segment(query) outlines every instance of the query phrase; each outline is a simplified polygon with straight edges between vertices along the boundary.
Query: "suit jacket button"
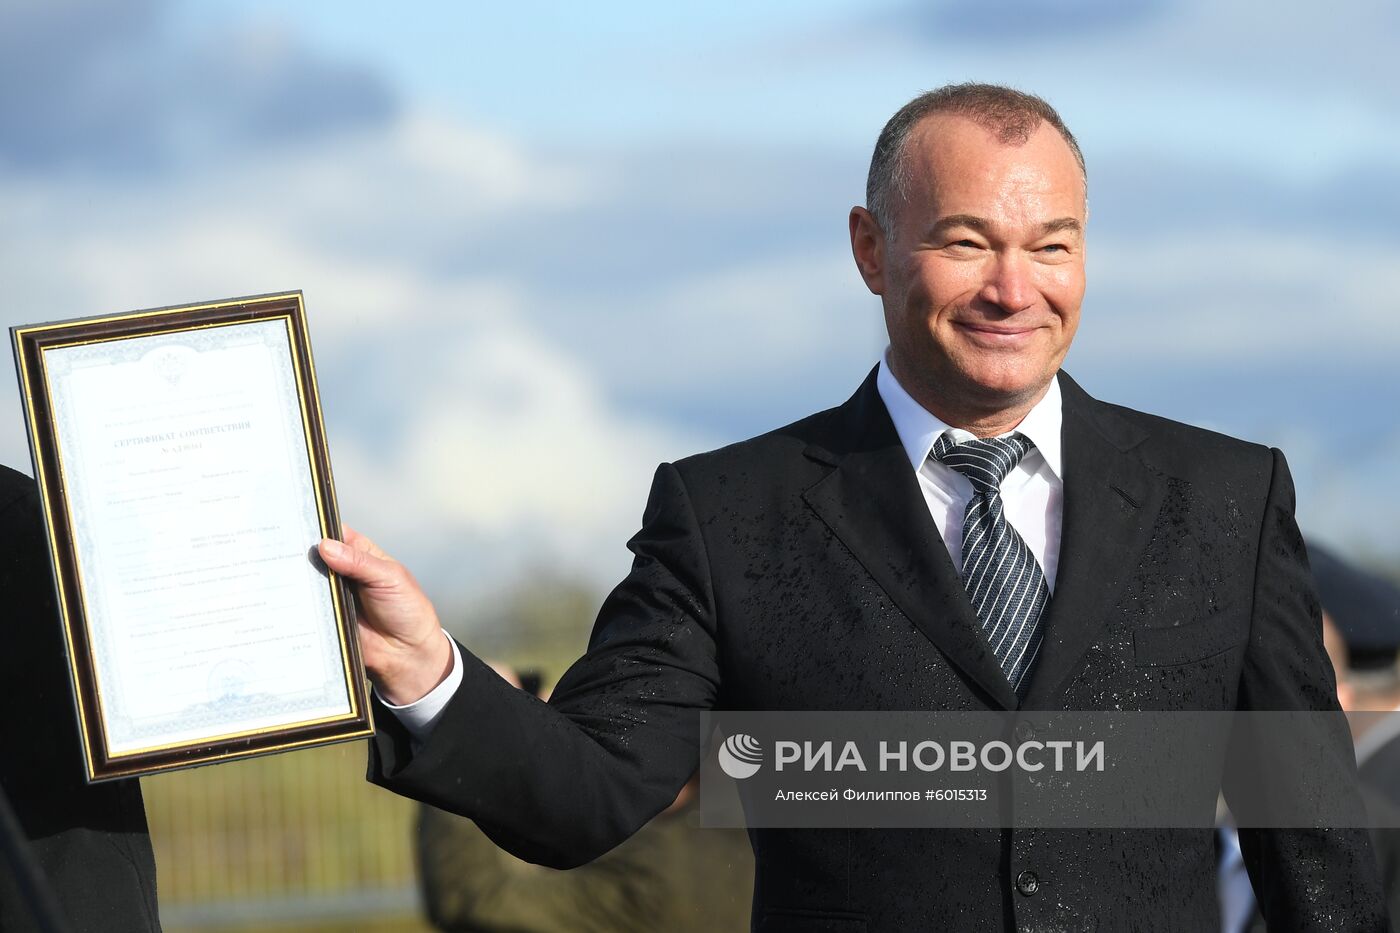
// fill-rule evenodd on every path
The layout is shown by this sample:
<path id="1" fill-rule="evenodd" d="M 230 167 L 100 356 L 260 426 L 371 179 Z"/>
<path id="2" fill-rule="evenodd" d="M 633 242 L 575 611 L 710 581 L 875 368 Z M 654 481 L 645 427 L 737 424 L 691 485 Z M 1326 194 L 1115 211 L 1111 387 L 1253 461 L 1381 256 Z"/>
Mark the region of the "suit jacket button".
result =
<path id="1" fill-rule="evenodd" d="M 1025 896 L 1032 896 L 1039 890 L 1039 882 L 1038 877 L 1033 871 L 1023 871 L 1016 877 L 1016 886 L 1018 891 Z"/>
<path id="2" fill-rule="evenodd" d="M 1023 743 L 1031 740 L 1035 735 L 1035 730 L 1031 723 L 1023 720 L 1016 724 L 1013 734 L 1018 741 Z"/>

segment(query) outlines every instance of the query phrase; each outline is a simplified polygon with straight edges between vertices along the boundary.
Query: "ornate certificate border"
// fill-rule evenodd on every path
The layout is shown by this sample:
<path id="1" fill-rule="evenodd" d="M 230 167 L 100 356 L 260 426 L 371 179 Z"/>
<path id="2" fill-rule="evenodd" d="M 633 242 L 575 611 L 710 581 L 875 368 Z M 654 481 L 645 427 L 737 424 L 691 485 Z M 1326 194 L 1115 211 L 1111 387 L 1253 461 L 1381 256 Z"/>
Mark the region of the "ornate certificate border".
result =
<path id="1" fill-rule="evenodd" d="M 318 644 L 328 646 L 321 661 L 335 700 L 302 704 L 320 714 L 297 719 L 298 704 L 273 695 L 238 690 L 245 672 L 226 666 L 211 680 L 209 701 L 192 709 L 179 730 L 124 725 L 115 735 L 116 724 L 129 722 L 113 689 L 122 671 L 108 656 L 106 633 L 93 627 L 108 615 L 98 585 L 84 579 L 83 554 L 94 565 L 103 557 L 86 537 L 82 511 L 92 495 L 83 485 L 78 458 L 91 455 L 79 444 L 54 382 L 55 373 L 92 354 L 119 360 L 132 356 L 131 349 L 180 343 L 182 349 L 229 342 L 272 347 L 272 385 L 291 425 L 299 422 L 301 437 L 288 437 L 288 448 L 298 462 L 277 493 L 297 502 L 307 517 L 314 514 L 320 536 L 340 538 L 340 526 L 302 295 L 297 291 L 11 328 L 11 332 L 32 457 L 41 495 L 57 601 L 65 634 L 71 679 L 89 782 L 141 775 L 365 737 L 374 734 L 364 670 L 355 633 L 353 600 L 345 580 L 327 572 Z M 246 708 L 244 727 L 229 728 L 230 716 L 216 715 L 218 705 Z M 16 620 L 20 624 L 46 624 L 48 620 Z M 99 672 L 109 673 L 105 686 Z"/>

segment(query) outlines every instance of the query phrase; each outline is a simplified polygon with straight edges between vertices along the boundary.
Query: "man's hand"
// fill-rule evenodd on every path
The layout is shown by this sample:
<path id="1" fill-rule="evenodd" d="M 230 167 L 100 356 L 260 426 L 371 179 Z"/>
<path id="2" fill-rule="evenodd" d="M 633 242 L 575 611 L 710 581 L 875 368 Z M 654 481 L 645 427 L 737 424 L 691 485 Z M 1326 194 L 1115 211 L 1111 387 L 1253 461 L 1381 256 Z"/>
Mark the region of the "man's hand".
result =
<path id="1" fill-rule="evenodd" d="M 392 705 L 405 705 L 419 700 L 444 680 L 452 667 L 452 652 L 432 605 L 408 570 L 379 549 L 370 539 L 345 526 L 345 544 L 328 538 L 318 544 L 319 553 L 330 569 L 357 584 L 359 642 L 366 667 L 381 697 Z"/>

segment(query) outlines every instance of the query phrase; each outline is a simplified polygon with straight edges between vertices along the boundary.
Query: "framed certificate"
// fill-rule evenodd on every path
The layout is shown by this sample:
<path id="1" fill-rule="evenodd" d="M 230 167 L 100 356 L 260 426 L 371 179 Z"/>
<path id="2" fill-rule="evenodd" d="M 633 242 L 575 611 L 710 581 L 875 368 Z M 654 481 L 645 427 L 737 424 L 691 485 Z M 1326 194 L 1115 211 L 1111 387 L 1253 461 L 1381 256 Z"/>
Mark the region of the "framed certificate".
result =
<path id="1" fill-rule="evenodd" d="M 301 293 L 287 293 L 11 328 L 20 386 L 41 498 L 89 781 L 126 777 L 363 737 L 373 732 L 348 587 L 318 562 L 316 543 L 341 536 Z M 48 619 L 14 620 L 10 624 L 50 624 Z"/>

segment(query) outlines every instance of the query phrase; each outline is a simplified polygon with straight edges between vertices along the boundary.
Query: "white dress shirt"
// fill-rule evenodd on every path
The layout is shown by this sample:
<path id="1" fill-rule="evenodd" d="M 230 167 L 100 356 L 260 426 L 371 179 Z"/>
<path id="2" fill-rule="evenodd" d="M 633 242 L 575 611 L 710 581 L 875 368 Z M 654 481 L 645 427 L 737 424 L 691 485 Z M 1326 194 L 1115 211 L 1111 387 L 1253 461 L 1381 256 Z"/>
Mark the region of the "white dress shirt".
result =
<path id="1" fill-rule="evenodd" d="M 1054 592 L 1062 526 L 1063 480 L 1061 449 L 1062 401 L 1057 378 L 1051 380 L 1048 390 L 1011 433 L 1023 433 L 1035 446 L 1000 484 L 1004 516 L 1017 531 L 1039 563 L 1050 591 Z M 877 377 L 877 388 L 917 476 L 926 502 L 956 568 L 961 568 L 962 531 L 966 507 L 973 494 L 972 482 L 951 467 L 928 457 L 939 435 L 949 432 L 957 443 L 973 439 L 973 433 L 946 424 L 915 401 L 899 383 L 889 368 L 887 350 Z"/>
<path id="2" fill-rule="evenodd" d="M 1048 391 L 1014 430 L 1028 437 L 1036 445 L 1007 476 L 1001 486 L 1004 514 L 1029 547 L 1041 567 L 1051 592 L 1054 588 L 1062 524 L 1061 396 L 1057 380 L 1052 379 Z M 956 567 L 961 567 L 962 529 L 966 507 L 973 494 L 970 480 L 950 467 L 928 458 L 937 437 L 947 431 L 959 442 L 975 437 L 969 431 L 949 426 L 918 404 L 896 380 L 887 364 L 888 348 L 877 375 L 877 388 L 918 478 L 927 505 Z M 455 642 L 450 639 L 453 655 L 452 669 L 440 685 L 416 702 L 398 707 L 385 703 L 418 742 L 425 740 L 462 681 L 462 658 Z"/>
<path id="3" fill-rule="evenodd" d="M 448 639 L 452 653 L 452 666 L 444 680 L 430 692 L 415 702 L 401 706 L 390 705 L 381 695 L 380 700 L 402 723 L 415 743 L 424 743 L 463 680 L 461 653 L 456 643 L 444 629 L 443 636 Z"/>

